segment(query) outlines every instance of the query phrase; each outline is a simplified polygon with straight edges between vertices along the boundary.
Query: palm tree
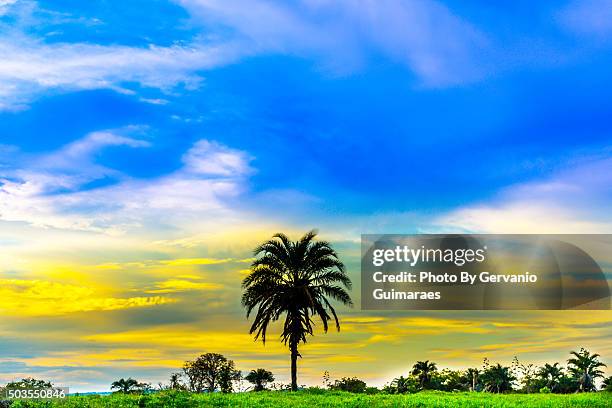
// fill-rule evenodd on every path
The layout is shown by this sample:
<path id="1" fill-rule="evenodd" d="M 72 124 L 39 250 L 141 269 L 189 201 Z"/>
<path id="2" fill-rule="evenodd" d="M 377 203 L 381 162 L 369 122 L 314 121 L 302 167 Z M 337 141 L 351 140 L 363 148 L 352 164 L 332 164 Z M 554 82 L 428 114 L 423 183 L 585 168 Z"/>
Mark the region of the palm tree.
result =
<path id="1" fill-rule="evenodd" d="M 546 385 L 551 392 L 557 391 L 559 384 L 559 379 L 563 376 L 563 372 L 561 367 L 559 367 L 559 363 L 552 364 L 547 363 L 541 367 L 538 373 L 539 377 L 546 382 Z"/>
<path id="2" fill-rule="evenodd" d="M 125 393 L 129 393 L 135 391 L 139 388 L 140 384 L 138 381 L 132 378 L 126 379 L 122 378 L 113 382 L 111 385 L 111 390 L 115 389 L 120 392 Z"/>
<path id="3" fill-rule="evenodd" d="M 254 385 L 254 391 L 262 391 L 266 390 L 266 385 L 274 381 L 273 373 L 263 368 L 260 368 L 256 370 L 252 370 L 249 374 L 244 377 L 245 379 Z"/>
<path id="4" fill-rule="evenodd" d="M 391 388 L 393 392 L 398 394 L 402 394 L 406 393 L 415 388 L 416 384 L 414 379 L 410 377 L 405 377 L 401 376 L 394 379 L 391 383 Z"/>
<path id="5" fill-rule="evenodd" d="M 436 364 L 427 360 L 425 361 L 418 361 L 413 365 L 412 375 L 417 376 L 421 389 L 425 389 L 429 384 L 431 380 L 431 374 L 437 370 Z"/>
<path id="6" fill-rule="evenodd" d="M 603 377 L 605 373 L 599 368 L 607 366 L 605 364 L 599 361 L 600 354 L 591 354 L 588 350 L 581 348 L 579 352 L 573 351 L 569 353 L 575 357 L 567 360 L 569 370 L 577 380 L 579 384 L 579 391 L 582 392 L 595 390 L 594 379 L 599 377 Z"/>
<path id="7" fill-rule="evenodd" d="M 512 390 L 512 384 L 516 377 L 511 372 L 510 368 L 502 366 L 498 363 L 497 365 L 487 366 L 481 377 L 486 391 L 499 393 Z"/>
<path id="8" fill-rule="evenodd" d="M 242 303 L 247 309 L 247 319 L 256 308 L 255 317 L 250 329 L 251 334 L 255 333 L 255 341 L 259 338 L 265 343 L 267 330 L 271 322 L 278 321 L 284 314 L 284 323 L 280 341 L 289 346 L 291 358 L 291 389 L 297 391 L 297 358 L 301 356 L 297 348 L 300 342 L 306 343 L 306 335 L 313 335 L 313 316 L 317 315 L 322 322 L 325 333 L 328 329 L 328 322 L 333 318 L 338 332 L 340 328 L 338 317 L 329 299 L 337 301 L 345 305 L 352 306 L 352 301 L 346 290 L 351 288 L 351 282 L 337 254 L 328 242 L 314 240 L 316 232 L 310 231 L 297 241 L 293 242 L 284 234 L 278 233 L 255 249 L 253 254 L 258 258 L 251 264 L 251 271 L 242 284 L 245 290 L 242 297 Z"/>

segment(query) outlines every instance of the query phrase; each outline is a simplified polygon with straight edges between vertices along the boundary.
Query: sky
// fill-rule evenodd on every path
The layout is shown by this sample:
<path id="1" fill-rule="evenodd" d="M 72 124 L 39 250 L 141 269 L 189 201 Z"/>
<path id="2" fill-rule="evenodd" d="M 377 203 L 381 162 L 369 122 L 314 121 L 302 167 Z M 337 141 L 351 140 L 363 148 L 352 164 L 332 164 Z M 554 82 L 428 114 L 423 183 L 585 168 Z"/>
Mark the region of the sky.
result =
<path id="1" fill-rule="evenodd" d="M 103 391 L 117 378 L 130 376 L 149 382 L 165 381 L 183 362 L 205 352 L 219 352 L 234 360 L 240 370 L 265 367 L 287 382 L 289 355 L 280 342 L 254 343 L 240 301 L 240 282 L 247 272 L 255 245 L 281 230 L 296 238 L 314 227 L 337 248 L 355 284 L 352 296 L 359 306 L 359 242 L 361 233 L 611 233 L 612 165 L 612 77 L 612 1 L 551 2 L 401 1 L 136 0 L 119 2 L 0 0 L 0 363 L 0 383 L 27 375 L 46 378 L 80 391 Z M 601 354 L 612 367 L 612 312 L 368 312 L 340 307 L 342 332 L 318 333 L 303 349 L 299 382 L 319 386 L 325 369 L 334 377 L 356 376 L 378 386 L 407 371 L 416 359 L 428 358 L 450 368 L 478 367 L 485 356 L 494 361 L 566 361 L 569 351 L 584 346 Z"/>

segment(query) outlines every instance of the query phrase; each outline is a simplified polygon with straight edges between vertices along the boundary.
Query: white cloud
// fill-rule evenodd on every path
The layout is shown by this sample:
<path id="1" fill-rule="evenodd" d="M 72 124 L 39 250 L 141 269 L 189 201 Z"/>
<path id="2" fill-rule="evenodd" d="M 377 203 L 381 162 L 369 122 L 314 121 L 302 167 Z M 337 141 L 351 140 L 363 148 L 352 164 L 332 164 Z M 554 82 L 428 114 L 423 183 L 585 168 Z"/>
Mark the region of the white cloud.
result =
<path id="1" fill-rule="evenodd" d="M 350 72 L 366 61 L 372 49 L 411 69 L 423 85 L 437 87 L 473 81 L 485 75 L 487 68 L 482 54 L 489 49 L 485 36 L 472 26 L 455 15 L 446 7 L 432 0 L 401 3 L 387 0 L 375 1 L 348 1 L 304 0 L 291 6 L 284 3 L 263 1 L 175 0 L 189 11 L 206 32 L 214 34 L 185 45 L 139 47 L 120 45 L 98 45 L 90 43 L 50 43 L 26 33 L 30 24 L 42 25 L 44 21 L 29 21 L 36 3 L 24 2 L 30 11 L 15 15 L 15 23 L 0 25 L 0 110 L 18 110 L 26 107 L 29 102 L 44 94 L 104 88 L 126 93 L 135 93 L 124 86 L 132 81 L 143 86 L 169 91 L 181 84 L 190 89 L 199 86 L 202 71 L 228 64 L 246 56 L 270 53 L 298 55 L 316 59 L 335 72 Z M 140 97 L 141 102 L 164 104 L 165 99 Z M 0 11 L 12 6 L 12 1 L 2 0 Z"/>
<path id="2" fill-rule="evenodd" d="M 243 175 L 248 173 L 252 170 L 249 166 L 250 157 L 243 152 L 233 149 L 228 148 L 217 143 L 206 140 L 200 140 L 183 156 L 183 160 L 186 170 L 196 174 L 226 176 L 238 175 Z"/>
<path id="3" fill-rule="evenodd" d="M 202 140 L 186 153 L 184 167 L 172 173 L 152 179 L 133 179 L 116 170 L 97 165 L 91 156 L 101 148 L 111 146 L 146 147 L 146 142 L 118 135 L 112 132 L 96 132 L 53 153 L 24 159 L 19 168 L 0 171 L 0 219 L 7 221 L 22 221 L 36 226 L 100 232 L 115 234 L 144 226 L 177 227 L 195 222 L 231 222 L 239 217 L 225 201 L 240 194 L 244 189 L 244 178 L 251 170 L 248 164 L 249 156 L 244 152 L 226 147 L 218 143 Z M 89 182 L 100 179 L 111 174 L 116 180 L 112 185 L 89 189 L 82 189 Z"/>
<path id="4" fill-rule="evenodd" d="M 124 82 L 138 82 L 143 86 L 169 90 L 181 83 L 188 87 L 196 87 L 201 79 L 196 72 L 231 62 L 237 56 L 238 51 L 233 44 L 213 45 L 195 44 L 191 46 L 177 46 L 163 47 L 153 45 L 143 48 L 115 45 L 106 46 L 82 43 L 59 43 L 49 44 L 21 35 L 10 35 L 0 37 L 0 110 L 19 109 L 44 91 L 67 91 L 108 88 L 121 91 Z"/>
<path id="5" fill-rule="evenodd" d="M 483 233 L 612 233 L 612 219 L 609 213 L 609 204 L 612 197 L 612 158 L 594 158 L 560 172 L 549 179 L 516 185 L 507 189 L 491 202 L 471 205 L 455 210 L 441 216 L 434 221 L 436 228 L 445 232 L 453 231 Z"/>
<path id="6" fill-rule="evenodd" d="M 0 16 L 1 16 L 7 12 L 9 8 L 10 7 L 18 1 L 16 0 L 0 0 Z"/>
<path id="7" fill-rule="evenodd" d="M 260 52 L 273 52 L 321 57 L 326 64 L 339 71 L 350 69 L 364 59 L 368 48 L 373 47 L 391 59 L 407 65 L 426 86 L 445 86 L 474 80 L 485 74 L 484 60 L 481 54 L 487 50 L 487 41 L 484 35 L 472 26 L 455 15 L 442 4 L 430 0 L 403 2 L 384 0 L 374 1 L 368 0 L 354 1 L 304 0 L 291 7 L 282 2 L 240 0 L 231 2 L 219 0 L 175 0 L 189 10 L 196 20 L 206 25 L 223 25 L 231 27 L 242 41 L 249 41 L 252 48 Z"/>

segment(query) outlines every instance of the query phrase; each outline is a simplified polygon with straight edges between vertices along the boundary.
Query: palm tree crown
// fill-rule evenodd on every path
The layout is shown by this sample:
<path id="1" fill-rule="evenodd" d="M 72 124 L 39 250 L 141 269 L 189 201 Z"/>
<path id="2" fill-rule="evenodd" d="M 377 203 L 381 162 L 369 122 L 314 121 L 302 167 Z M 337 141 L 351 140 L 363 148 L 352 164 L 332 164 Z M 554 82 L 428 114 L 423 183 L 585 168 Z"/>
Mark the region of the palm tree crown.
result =
<path id="1" fill-rule="evenodd" d="M 127 393 L 131 392 L 137 389 L 141 384 L 136 380 L 131 377 L 127 379 L 122 378 L 116 381 L 111 384 L 111 390 L 115 389 L 120 392 Z"/>
<path id="2" fill-rule="evenodd" d="M 559 384 L 559 380 L 563 375 L 563 371 L 561 367 L 560 368 L 558 363 L 551 364 L 547 363 L 541 367 L 538 373 L 541 379 L 545 381 L 547 386 L 549 390 L 554 391 L 553 392 L 557 390 Z"/>
<path id="3" fill-rule="evenodd" d="M 412 375 L 417 376 L 421 389 L 423 389 L 427 387 L 431 380 L 432 373 L 436 371 L 437 367 L 435 363 L 428 360 L 424 361 L 418 361 L 413 365 Z"/>
<path id="4" fill-rule="evenodd" d="M 591 354 L 588 350 L 581 348 L 579 352 L 573 351 L 569 353 L 575 357 L 568 359 L 568 369 L 574 376 L 577 379 L 580 386 L 578 391 L 590 391 L 595 390 L 594 378 L 603 377 L 605 373 L 599 368 L 607 366 L 599 360 L 600 355 L 595 353 Z"/>
<path id="5" fill-rule="evenodd" d="M 261 338 L 265 342 L 269 324 L 284 316 L 284 322 L 281 338 L 282 342 L 288 345 L 291 352 L 291 366 L 292 390 L 297 389 L 297 368 L 298 346 L 300 342 L 306 342 L 307 336 L 313 334 L 313 317 L 318 315 L 323 325 L 323 330 L 327 333 L 329 321 L 333 320 L 338 331 L 340 326 L 338 317 L 330 299 L 352 307 L 352 301 L 346 290 L 351 288 L 351 282 L 337 254 L 328 242 L 314 240 L 317 232 L 311 231 L 293 243 L 285 234 L 279 233 L 255 249 L 254 254 L 257 258 L 252 264 L 250 274 L 244 279 L 242 303 L 247 308 L 247 318 L 256 309 L 255 317 L 250 329 L 251 334 L 255 333 L 255 339 Z"/>

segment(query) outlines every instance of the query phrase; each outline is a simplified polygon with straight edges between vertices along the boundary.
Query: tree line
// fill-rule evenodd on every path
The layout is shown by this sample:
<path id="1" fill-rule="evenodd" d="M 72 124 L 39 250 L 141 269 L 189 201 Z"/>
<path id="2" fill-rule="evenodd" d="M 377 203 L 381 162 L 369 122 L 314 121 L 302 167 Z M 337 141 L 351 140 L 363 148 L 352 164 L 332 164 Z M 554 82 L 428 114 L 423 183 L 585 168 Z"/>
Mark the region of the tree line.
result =
<path id="1" fill-rule="evenodd" d="M 459 391 L 476 391 L 498 393 L 516 392 L 523 393 L 568 393 L 596 391 L 596 379 L 604 378 L 602 390 L 612 391 L 612 376 L 605 378 L 602 368 L 606 366 L 600 360 L 600 355 L 582 348 L 578 351 L 571 351 L 565 367 L 557 362 L 552 364 L 546 363 L 539 367 L 533 364 L 523 364 L 515 357 L 511 365 L 505 366 L 499 363 L 493 364 L 485 357 L 482 367 L 463 370 L 438 369 L 436 363 L 428 361 L 418 361 L 406 377 L 400 376 L 384 387 L 382 391 L 393 394 L 417 392 L 422 390 Z"/>
<path id="2" fill-rule="evenodd" d="M 323 388 L 330 390 L 374 394 L 380 393 L 391 394 L 402 394 L 415 393 L 426 390 L 435 390 L 451 392 L 462 391 L 500 393 L 569 393 L 597 391 L 596 380 L 603 379 L 601 390 L 612 392 L 612 376 L 605 378 L 602 368 L 606 366 L 600 360 L 600 355 L 582 348 L 578 351 L 572 351 L 564 367 L 558 362 L 551 364 L 547 363 L 539 367 L 532 364 L 523 364 L 515 357 L 511 365 L 493 364 L 485 357 L 482 367 L 463 370 L 439 369 L 436 363 L 428 360 L 416 362 L 405 376 L 395 378 L 387 384 L 380 388 L 369 386 L 362 380 L 356 377 L 345 377 L 332 381 L 328 370 L 323 373 Z M 250 391 L 255 392 L 271 390 L 292 390 L 291 384 L 274 383 L 275 378 L 272 372 L 263 368 L 254 369 L 245 374 L 236 368 L 235 362 L 218 353 L 205 353 L 193 360 L 187 361 L 183 364 L 182 370 L 171 374 L 167 384 L 159 383 L 155 386 L 132 378 L 121 378 L 111 383 L 111 390 L 117 393 L 135 394 L 168 391 L 199 393 L 208 393 L 219 392 L 226 393 Z M 0 388 L 2 392 L 8 389 L 35 389 L 52 387 L 52 382 L 31 378 L 27 378 L 19 381 L 13 381 Z M 321 389 L 321 387 L 310 387 L 310 389 Z M 250 385 L 243 385 L 246 380 Z"/>
<path id="3" fill-rule="evenodd" d="M 600 360 L 600 355 L 583 348 L 578 351 L 572 351 L 565 367 L 561 366 L 558 362 L 551 364 L 547 363 L 539 367 L 532 364 L 523 364 L 515 357 L 511 365 L 493 364 L 485 358 L 481 367 L 463 370 L 439 369 L 436 363 L 428 360 L 416 362 L 405 376 L 397 377 L 381 388 L 368 387 L 366 382 L 356 377 L 344 377 L 331 382 L 329 371 L 323 374 L 323 387 L 328 389 L 356 393 L 370 393 L 402 394 L 413 393 L 425 390 L 435 390 L 451 392 L 463 391 L 501 393 L 517 392 L 522 393 L 569 393 L 597 391 L 595 379 L 604 378 L 602 390 L 612 391 L 612 376 L 605 378 L 602 369 L 605 365 Z M 291 384 L 274 383 L 275 378 L 272 372 L 263 368 L 254 369 L 243 376 L 242 372 L 235 368 L 235 363 L 220 354 L 206 353 L 191 361 L 186 361 L 181 372 L 173 373 L 167 385 L 159 384 L 155 390 L 173 390 L 199 393 L 248 391 L 291 390 Z M 154 391 L 149 384 L 144 384 L 130 378 L 118 380 L 112 383 L 112 388 L 118 392 L 130 393 Z M 252 385 L 245 388 L 241 382 L 245 380 Z"/>

